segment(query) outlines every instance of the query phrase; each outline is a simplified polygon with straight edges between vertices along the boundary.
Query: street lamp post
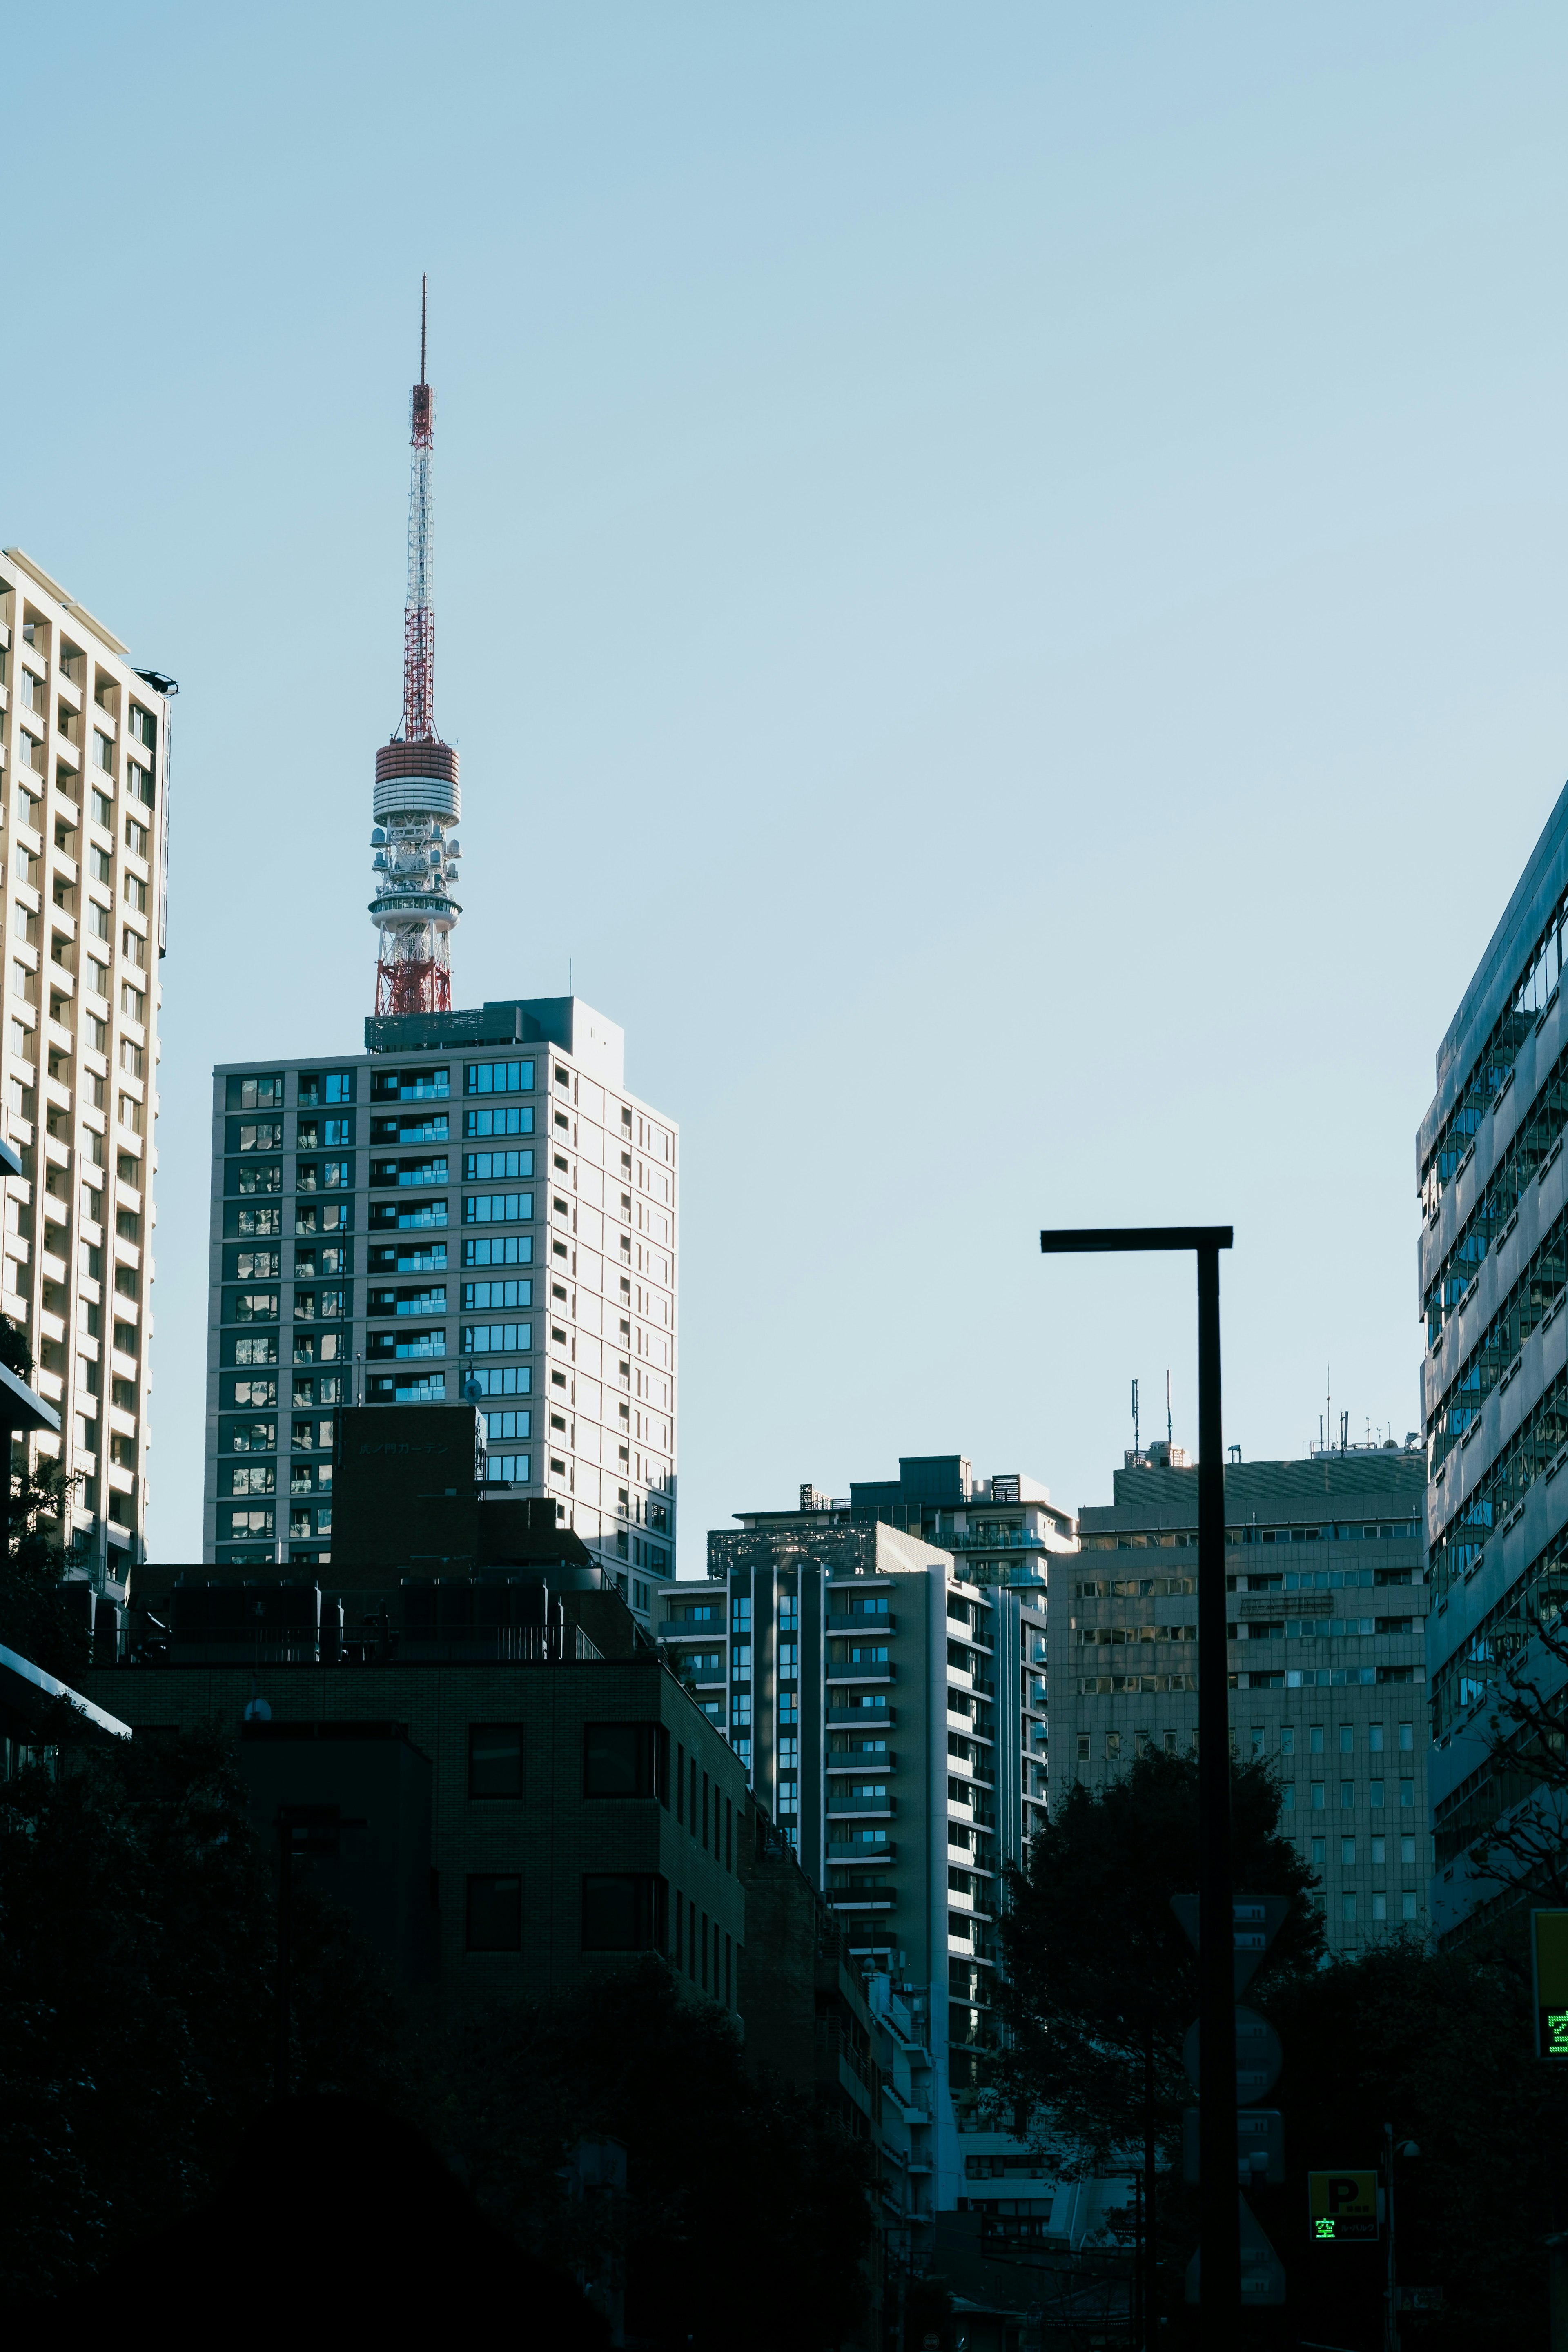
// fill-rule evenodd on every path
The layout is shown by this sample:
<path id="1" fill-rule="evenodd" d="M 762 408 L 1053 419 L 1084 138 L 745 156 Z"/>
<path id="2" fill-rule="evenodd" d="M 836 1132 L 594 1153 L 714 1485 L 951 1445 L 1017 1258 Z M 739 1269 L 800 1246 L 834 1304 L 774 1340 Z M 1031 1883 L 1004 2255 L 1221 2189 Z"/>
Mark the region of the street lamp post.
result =
<path id="1" fill-rule="evenodd" d="M 1046 1230 L 1039 1236 L 1044 1254 L 1194 1251 L 1196 1257 L 1198 1304 L 1198 1579 L 1201 2063 L 1200 2127 L 1201 2291 L 1205 2347 L 1218 2352 L 1236 2343 L 1241 2297 L 1234 1966 L 1234 1917 L 1230 1836 L 1230 1762 L 1218 1253 L 1233 1244 L 1231 1226 L 1198 1227 Z"/>

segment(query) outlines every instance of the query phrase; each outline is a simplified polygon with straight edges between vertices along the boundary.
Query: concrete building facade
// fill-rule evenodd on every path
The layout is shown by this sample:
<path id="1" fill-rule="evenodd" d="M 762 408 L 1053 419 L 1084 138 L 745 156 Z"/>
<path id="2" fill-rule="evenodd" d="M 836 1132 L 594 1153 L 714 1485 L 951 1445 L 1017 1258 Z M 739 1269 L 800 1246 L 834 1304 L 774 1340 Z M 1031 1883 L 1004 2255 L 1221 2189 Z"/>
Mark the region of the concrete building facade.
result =
<path id="1" fill-rule="evenodd" d="M 21 1157 L 25 1174 L 5 1182 L 0 1309 L 26 1336 L 34 1359 L 36 1390 L 60 1412 L 61 1432 L 28 1442 L 78 1475 L 71 1528 L 99 1592 L 119 1596 L 131 1566 L 145 1556 L 159 1012 L 164 945 L 171 678 L 134 665 L 127 646 L 17 548 L 0 555 L 0 772 L 5 786 L 5 1006 L 0 1045 L 6 1133 Z"/>
<path id="2" fill-rule="evenodd" d="M 1425 1526 L 1432 1599 L 1426 1645 L 1434 1738 L 1432 1795 L 1436 1840 L 1435 1925 L 1444 1937 L 1468 1937 L 1519 1907 L 1516 1891 L 1472 1864 L 1473 1844 L 1522 1793 L 1491 1769 L 1489 1720 L 1500 1673 L 1519 1663 L 1552 1699 L 1564 1677 L 1531 1627 L 1558 1624 L 1568 1585 L 1568 1480 L 1559 1477 L 1568 1437 L 1568 1007 L 1560 990 L 1568 924 L 1568 789 L 1557 802 L 1436 1054 L 1436 1091 L 1416 1139 L 1422 1213 L 1418 1287 L 1426 1330 L 1423 1399 L 1429 1470 Z"/>
<path id="3" fill-rule="evenodd" d="M 1426 1649 L 1425 1454 L 1416 1443 L 1324 1452 L 1299 1461 L 1232 1463 L 1225 1476 L 1232 1746 L 1275 1766 L 1284 1795 L 1281 1826 L 1319 1874 L 1329 1946 L 1338 1951 L 1430 1923 Z M 1197 1736 L 1197 1468 L 1128 1454 L 1110 1506 L 1084 1506 L 1079 1516 L 1079 1557 L 1063 1562 L 1049 1619 L 1058 1790 L 1072 1779 L 1093 1787 L 1116 1777 L 1146 1745 L 1184 1754 Z"/>
<path id="4" fill-rule="evenodd" d="M 547 1496 L 648 1622 L 655 1591 L 674 1574 L 678 1355 L 678 1132 L 674 1123 L 625 1089 L 623 1032 L 574 997 L 367 1021 L 364 1054 L 220 1066 L 214 1076 L 205 1558 L 222 1564 L 326 1565 L 331 1558 L 333 1417 L 346 1405 L 477 1402 L 482 1413 L 486 1479 L 520 1496 Z"/>
<path id="5" fill-rule="evenodd" d="M 405 1977 L 450 1993 L 507 1990 L 544 1999 L 630 1952 L 661 1952 L 697 1994 L 742 2011 L 745 1909 L 741 1868 L 747 1791 L 740 1764 L 592 1570 L 548 1570 L 566 1590 L 535 1578 L 365 1581 L 363 1573 L 346 1589 L 273 1569 L 258 1571 L 137 1570 L 121 1664 L 89 1675 L 89 1696 L 132 1727 L 219 1725 L 235 1742 L 251 1786 L 258 1835 L 268 1836 L 277 1802 L 337 1804 L 343 1816 L 342 1848 L 325 1882 Z M 456 1625 L 436 1608 L 459 1583 L 493 1604 Z M 431 1909 L 425 1936 L 405 1916 L 404 1885 L 423 1888 Z M 398 1912 L 396 1926 L 379 1931 L 381 1911 Z"/>

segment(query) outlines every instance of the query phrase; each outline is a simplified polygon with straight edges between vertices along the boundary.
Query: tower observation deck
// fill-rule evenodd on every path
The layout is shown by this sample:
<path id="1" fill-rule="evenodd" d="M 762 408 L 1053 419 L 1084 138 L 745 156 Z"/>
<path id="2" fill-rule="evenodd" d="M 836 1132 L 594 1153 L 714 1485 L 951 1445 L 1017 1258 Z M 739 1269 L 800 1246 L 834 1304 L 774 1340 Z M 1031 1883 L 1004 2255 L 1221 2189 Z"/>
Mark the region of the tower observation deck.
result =
<path id="1" fill-rule="evenodd" d="M 454 830 L 461 817 L 458 754 L 437 737 L 434 711 L 433 465 L 434 391 L 426 379 L 426 293 L 422 285 L 421 377 L 411 397 L 411 474 L 403 714 L 393 738 L 376 751 L 372 845 L 376 889 L 368 909 L 378 934 L 375 1014 L 381 1016 L 448 1012 L 451 1004 L 449 940 L 462 911 L 454 895 L 461 847 Z"/>

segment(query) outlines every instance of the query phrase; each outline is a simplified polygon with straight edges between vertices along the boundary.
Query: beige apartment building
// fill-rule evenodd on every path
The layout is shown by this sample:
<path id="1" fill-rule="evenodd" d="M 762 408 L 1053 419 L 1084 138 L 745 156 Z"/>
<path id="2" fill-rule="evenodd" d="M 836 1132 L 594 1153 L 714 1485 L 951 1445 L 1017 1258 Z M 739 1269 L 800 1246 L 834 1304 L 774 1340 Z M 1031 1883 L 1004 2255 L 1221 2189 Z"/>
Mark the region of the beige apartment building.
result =
<path id="1" fill-rule="evenodd" d="M 16 547 L 0 554 L 0 765 L 6 820 L 0 845 L 6 940 L 0 1065 L 5 1128 L 26 1173 L 5 1184 L 0 1311 L 24 1332 L 35 1360 L 35 1388 L 60 1412 L 61 1433 L 27 1441 L 79 1476 L 73 1501 L 74 1531 L 93 1584 L 116 1598 L 131 1564 L 144 1556 L 158 1034 L 166 871 L 169 677 L 134 667 L 127 647 Z"/>

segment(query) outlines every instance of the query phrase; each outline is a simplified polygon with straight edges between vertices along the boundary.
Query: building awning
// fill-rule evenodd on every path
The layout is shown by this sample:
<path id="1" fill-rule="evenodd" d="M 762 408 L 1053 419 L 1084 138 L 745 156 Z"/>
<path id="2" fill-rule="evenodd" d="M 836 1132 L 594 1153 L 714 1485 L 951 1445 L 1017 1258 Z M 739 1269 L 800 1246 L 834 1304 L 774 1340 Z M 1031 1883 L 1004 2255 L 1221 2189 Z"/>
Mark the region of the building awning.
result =
<path id="1" fill-rule="evenodd" d="M 90 1738 L 132 1738 L 132 1728 L 18 1654 L 0 1644 L 0 1716 L 19 1717 L 26 1726 L 42 1719 L 51 1702 L 63 1701 L 80 1717 L 83 1734 Z"/>

